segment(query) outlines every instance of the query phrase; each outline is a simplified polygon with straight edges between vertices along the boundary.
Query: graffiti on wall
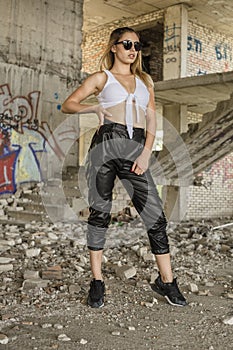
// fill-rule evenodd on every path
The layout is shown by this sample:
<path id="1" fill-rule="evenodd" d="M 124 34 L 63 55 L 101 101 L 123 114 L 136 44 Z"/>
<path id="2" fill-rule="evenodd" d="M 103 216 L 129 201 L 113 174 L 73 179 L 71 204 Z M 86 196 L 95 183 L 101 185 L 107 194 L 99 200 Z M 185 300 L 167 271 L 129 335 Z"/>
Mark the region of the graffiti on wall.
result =
<path id="1" fill-rule="evenodd" d="M 165 27 L 164 36 L 164 56 L 168 55 L 170 56 L 165 59 L 166 63 L 173 63 L 177 61 L 176 54 L 176 53 L 181 51 L 181 34 L 180 36 L 181 27 L 177 26 L 174 22 L 172 26 L 167 26 Z"/>
<path id="2" fill-rule="evenodd" d="M 52 150 L 59 160 L 64 159 L 64 155 L 47 122 L 40 122 L 38 119 L 38 106 L 41 92 L 37 91 L 30 92 L 27 96 L 17 96 L 13 97 L 8 84 L 0 85 L 0 194 L 11 193 L 15 192 L 18 184 L 29 182 L 40 182 L 42 179 L 40 165 L 40 159 L 39 154 L 42 152 L 47 152 L 48 149 Z M 63 134 L 67 132 L 65 130 Z"/>
<path id="3" fill-rule="evenodd" d="M 202 43 L 199 39 L 195 38 L 191 37 L 193 36 L 188 36 L 187 41 L 188 42 L 187 46 L 187 50 L 190 51 L 195 51 L 196 53 L 200 53 L 201 55 L 202 51 Z"/>
<path id="4" fill-rule="evenodd" d="M 217 60 L 223 60 L 228 61 L 226 60 L 232 61 L 232 48 L 228 45 L 225 43 L 219 43 L 221 44 L 216 44 L 215 47 L 216 56 Z"/>
<path id="5" fill-rule="evenodd" d="M 189 53 L 189 60 L 192 65 L 192 70 L 195 66 L 196 71 L 196 75 L 200 75 L 207 74 L 207 72 L 216 72 L 216 59 L 219 67 L 217 71 L 222 71 L 226 72 L 230 70 L 232 66 L 232 47 L 227 43 L 223 41 L 211 44 L 211 46 L 207 38 L 206 42 L 203 36 L 201 41 L 200 39 L 191 35 L 188 35 L 187 40 L 187 50 Z"/>
<path id="6" fill-rule="evenodd" d="M 233 182 L 232 184 L 233 176 L 233 167 L 232 169 L 233 158 L 232 154 L 230 154 L 212 165 L 213 166 L 208 167 L 204 172 L 205 177 L 208 177 L 212 183 L 213 181 L 217 179 L 221 179 L 222 183 L 224 187 L 232 189 L 233 187 Z"/>

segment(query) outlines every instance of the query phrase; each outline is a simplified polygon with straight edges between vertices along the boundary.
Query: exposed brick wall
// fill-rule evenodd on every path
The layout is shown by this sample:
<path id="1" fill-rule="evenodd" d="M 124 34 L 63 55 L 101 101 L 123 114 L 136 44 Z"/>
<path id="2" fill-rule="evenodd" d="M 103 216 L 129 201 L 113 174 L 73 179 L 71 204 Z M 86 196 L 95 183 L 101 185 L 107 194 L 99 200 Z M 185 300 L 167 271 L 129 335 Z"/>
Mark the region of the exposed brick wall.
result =
<path id="1" fill-rule="evenodd" d="M 233 195 L 232 197 L 233 189 L 233 154 L 231 154 L 219 161 L 212 165 L 212 167 L 201 173 L 202 181 L 201 180 L 202 185 L 198 186 L 191 186 L 189 190 L 189 204 L 188 209 L 187 218 L 204 218 L 232 216 L 233 212 Z"/>
<path id="2" fill-rule="evenodd" d="M 92 73 L 99 69 L 99 60 L 106 46 L 110 34 L 115 28 L 120 27 L 126 26 L 140 29 L 139 25 L 141 26 L 146 24 L 146 27 L 150 27 L 151 22 L 151 26 L 155 26 L 157 22 L 163 23 L 163 11 L 158 11 L 156 12 L 150 13 L 142 16 L 131 18 L 124 19 L 119 21 L 112 22 L 110 25 L 106 25 L 99 28 L 95 32 L 85 33 L 83 42 L 82 47 L 83 57 L 83 61 L 82 70 L 86 73 Z"/>
<path id="3" fill-rule="evenodd" d="M 199 175 L 203 178 L 202 183 L 206 186 L 191 186 L 189 189 L 189 202 L 187 214 L 187 218 L 223 217 L 224 216 L 233 215 L 233 174 L 232 170 L 233 160 L 233 153 L 232 153 L 221 160 L 217 162 L 209 169 Z M 233 70 L 233 38 L 217 32 L 211 29 L 189 21 L 188 34 L 187 76 L 207 74 L 218 72 L 224 72 Z M 193 113 L 189 113 L 188 118 L 188 123 L 195 123 L 201 120 L 201 115 Z"/>
<path id="4" fill-rule="evenodd" d="M 188 111 L 188 124 L 197 123 L 201 121 L 202 119 L 202 114 L 193 113 Z"/>
<path id="5" fill-rule="evenodd" d="M 187 48 L 188 52 L 187 59 L 187 76 L 200 75 L 213 73 L 218 72 L 225 72 L 233 70 L 233 54 L 232 50 L 233 46 L 233 37 L 229 37 L 198 24 L 189 21 L 188 32 L 188 44 Z"/>

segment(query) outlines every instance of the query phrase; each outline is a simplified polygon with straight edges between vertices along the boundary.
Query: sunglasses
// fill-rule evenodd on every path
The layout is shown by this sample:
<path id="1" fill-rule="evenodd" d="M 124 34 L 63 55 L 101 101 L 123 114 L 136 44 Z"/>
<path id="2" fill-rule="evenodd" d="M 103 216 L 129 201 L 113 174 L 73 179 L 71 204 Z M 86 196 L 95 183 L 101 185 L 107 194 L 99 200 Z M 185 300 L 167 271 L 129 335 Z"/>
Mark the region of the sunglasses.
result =
<path id="1" fill-rule="evenodd" d="M 123 44 L 124 49 L 126 50 L 130 50 L 134 44 L 134 46 L 135 51 L 140 51 L 142 48 L 142 43 L 141 43 L 138 41 L 133 42 L 130 40 L 122 40 L 124 41 L 119 41 L 115 43 L 115 45 L 122 44 Z"/>

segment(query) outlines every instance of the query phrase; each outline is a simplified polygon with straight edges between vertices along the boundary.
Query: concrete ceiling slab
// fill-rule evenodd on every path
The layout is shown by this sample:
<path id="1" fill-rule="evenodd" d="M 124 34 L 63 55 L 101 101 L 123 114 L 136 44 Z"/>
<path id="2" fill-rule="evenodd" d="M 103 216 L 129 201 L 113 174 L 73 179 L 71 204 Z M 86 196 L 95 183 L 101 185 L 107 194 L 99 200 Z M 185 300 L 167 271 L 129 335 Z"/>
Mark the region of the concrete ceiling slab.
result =
<path id="1" fill-rule="evenodd" d="M 138 1 L 128 0 L 84 0 L 84 21 L 83 28 L 84 32 L 93 31 L 100 26 L 111 23 L 113 21 L 120 20 L 149 13 L 160 9 L 164 9 L 170 6 L 182 3 L 187 5 L 190 19 L 195 22 L 211 27 L 219 32 L 226 33 L 233 35 L 233 0 L 186 0 L 182 1 L 176 0 L 142 0 Z"/>
<path id="2" fill-rule="evenodd" d="M 156 101 L 165 105 L 174 103 L 187 105 L 188 110 L 195 113 L 203 114 L 211 111 L 215 109 L 218 102 L 229 99 L 233 91 L 233 72 L 228 72 L 224 73 L 215 73 L 206 75 L 176 79 L 158 82 L 155 83 L 155 95 Z"/>

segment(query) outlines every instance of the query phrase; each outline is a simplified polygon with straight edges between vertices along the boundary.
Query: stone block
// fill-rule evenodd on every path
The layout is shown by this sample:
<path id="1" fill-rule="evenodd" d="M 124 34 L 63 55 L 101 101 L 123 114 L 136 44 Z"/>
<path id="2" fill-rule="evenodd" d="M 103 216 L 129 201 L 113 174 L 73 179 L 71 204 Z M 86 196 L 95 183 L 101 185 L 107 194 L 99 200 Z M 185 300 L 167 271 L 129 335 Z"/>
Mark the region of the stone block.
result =
<path id="1" fill-rule="evenodd" d="M 46 279 L 50 280 L 52 279 L 61 280 L 62 278 L 62 269 L 60 265 L 55 265 L 57 266 L 52 266 L 47 268 L 47 270 L 42 271 L 42 279 Z"/>
<path id="2" fill-rule="evenodd" d="M 135 276 L 137 271 L 136 272 L 136 268 L 134 266 L 130 266 L 124 265 L 126 266 L 121 266 L 116 268 L 116 275 L 121 278 L 124 279 L 129 279 Z"/>

